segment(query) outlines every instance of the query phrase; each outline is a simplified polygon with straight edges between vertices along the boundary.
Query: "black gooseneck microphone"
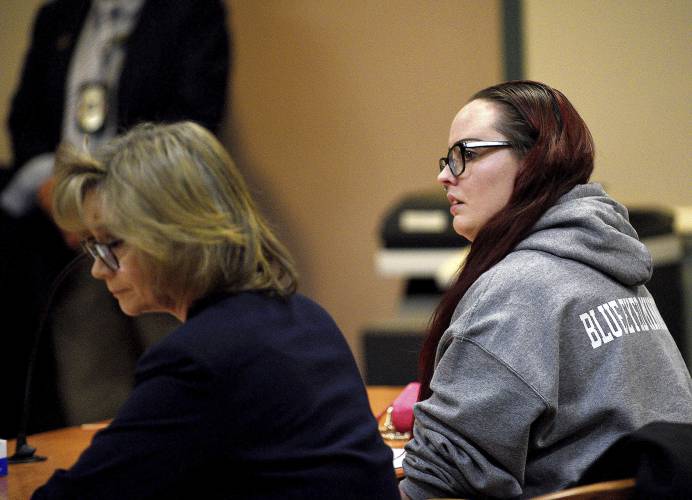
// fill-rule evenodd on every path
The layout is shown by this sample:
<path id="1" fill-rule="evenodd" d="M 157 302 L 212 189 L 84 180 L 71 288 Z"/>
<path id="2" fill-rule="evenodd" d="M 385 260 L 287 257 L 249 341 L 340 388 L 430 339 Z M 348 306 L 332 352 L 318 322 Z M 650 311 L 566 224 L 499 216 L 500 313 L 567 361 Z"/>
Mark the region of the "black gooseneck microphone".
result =
<path id="1" fill-rule="evenodd" d="M 65 266 L 53 281 L 46 301 L 44 305 L 34 337 L 34 341 L 30 355 L 26 373 L 25 390 L 21 417 L 21 421 L 16 440 L 16 446 L 15 453 L 8 458 L 8 462 L 12 464 L 45 461 L 47 457 L 43 456 L 35 455 L 36 449 L 28 444 L 27 436 L 29 421 L 31 391 L 32 379 L 40 344 L 40 342 L 55 294 L 64 280 L 82 260 L 87 255 L 81 252 L 76 257 Z"/>

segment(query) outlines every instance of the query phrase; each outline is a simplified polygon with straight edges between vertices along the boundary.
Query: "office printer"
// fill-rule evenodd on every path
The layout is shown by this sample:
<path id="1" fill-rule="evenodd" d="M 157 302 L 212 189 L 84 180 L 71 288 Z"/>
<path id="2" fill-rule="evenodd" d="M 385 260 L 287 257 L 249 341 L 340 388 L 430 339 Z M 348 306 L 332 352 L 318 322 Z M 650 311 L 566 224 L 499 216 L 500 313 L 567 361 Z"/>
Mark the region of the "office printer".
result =
<path id="1" fill-rule="evenodd" d="M 376 256 L 375 264 L 377 272 L 383 276 L 404 278 L 408 280 L 406 297 L 426 290 L 431 293 L 442 293 L 451 277 L 447 272 L 451 267 L 453 275 L 468 250 L 469 242 L 453 230 L 449 203 L 441 191 L 410 194 L 404 197 L 386 213 L 381 226 L 381 247 Z"/>

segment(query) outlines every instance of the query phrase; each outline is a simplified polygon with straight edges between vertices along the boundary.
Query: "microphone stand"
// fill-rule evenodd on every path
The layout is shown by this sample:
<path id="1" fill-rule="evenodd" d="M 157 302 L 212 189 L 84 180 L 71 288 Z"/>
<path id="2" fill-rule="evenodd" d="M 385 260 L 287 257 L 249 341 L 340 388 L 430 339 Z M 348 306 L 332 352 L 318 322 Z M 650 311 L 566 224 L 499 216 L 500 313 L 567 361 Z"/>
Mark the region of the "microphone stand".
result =
<path id="1" fill-rule="evenodd" d="M 31 384 L 37 356 L 42 335 L 45 328 L 45 324 L 56 292 L 64 280 L 76 267 L 87 254 L 81 253 L 68 263 L 53 281 L 38 324 L 34 337 L 34 341 L 30 355 L 26 376 L 25 389 L 20 427 L 17 435 L 15 453 L 8 458 L 8 462 L 12 464 L 45 461 L 47 459 L 45 456 L 35 455 L 36 449 L 28 444 L 27 436 L 29 421 L 31 390 Z"/>

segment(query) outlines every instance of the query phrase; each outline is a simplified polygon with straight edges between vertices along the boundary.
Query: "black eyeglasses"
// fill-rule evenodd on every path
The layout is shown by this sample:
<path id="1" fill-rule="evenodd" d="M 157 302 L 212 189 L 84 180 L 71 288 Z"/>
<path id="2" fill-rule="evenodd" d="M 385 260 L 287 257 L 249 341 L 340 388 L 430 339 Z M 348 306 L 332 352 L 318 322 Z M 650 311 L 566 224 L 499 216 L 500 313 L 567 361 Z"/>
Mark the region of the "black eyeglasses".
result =
<path id="1" fill-rule="evenodd" d="M 117 271 L 119 268 L 119 263 L 117 258 L 112 249 L 123 243 L 123 240 L 115 240 L 106 244 L 100 243 L 93 239 L 86 239 L 81 241 L 81 244 L 84 251 L 91 255 L 94 260 L 99 259 L 112 271 Z"/>
<path id="2" fill-rule="evenodd" d="M 513 145 L 508 141 L 489 141 L 467 140 L 461 140 L 452 145 L 449 149 L 446 157 L 440 158 L 439 163 L 439 168 L 441 173 L 448 165 L 452 174 L 456 177 L 460 176 L 465 171 L 466 165 L 466 161 L 474 159 L 478 154 L 473 149 L 480 148 L 505 147 L 510 147 Z"/>

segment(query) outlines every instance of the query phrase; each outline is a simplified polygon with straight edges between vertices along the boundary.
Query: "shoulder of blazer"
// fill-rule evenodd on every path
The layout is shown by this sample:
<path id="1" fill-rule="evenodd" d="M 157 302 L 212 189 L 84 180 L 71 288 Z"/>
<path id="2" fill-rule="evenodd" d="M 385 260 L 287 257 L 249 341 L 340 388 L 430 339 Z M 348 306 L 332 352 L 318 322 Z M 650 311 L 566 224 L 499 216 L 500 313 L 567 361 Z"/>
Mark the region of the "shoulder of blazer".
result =
<path id="1" fill-rule="evenodd" d="M 79 32 L 91 6 L 91 0 L 54 0 L 43 5 L 39 10 L 37 15 L 37 19 L 42 21 L 47 26 L 55 27 L 55 31 L 64 30 L 75 30 Z"/>
<path id="2" fill-rule="evenodd" d="M 174 29 L 179 25 L 185 25 L 191 17 L 203 11 L 224 13 L 225 5 L 219 0 L 177 0 L 173 3 L 169 0 L 146 0 L 139 15 L 139 19 L 130 37 L 131 43 L 137 45 L 146 39 L 156 42 L 156 38 L 170 36 L 175 38 L 179 32 Z"/>
<path id="3" fill-rule="evenodd" d="M 139 106 L 138 100 L 134 98 L 140 85 L 146 85 L 147 81 L 145 75 L 158 69 L 154 67 L 162 61 L 158 56 L 164 55 L 169 64 L 172 60 L 170 54 L 181 57 L 185 55 L 175 53 L 181 30 L 188 30 L 189 20 L 203 10 L 216 9 L 224 13 L 222 0 L 177 0 L 173 3 L 169 0 L 146 0 L 142 7 L 138 20 L 126 44 L 127 53 L 120 77 L 118 99 L 119 110 L 127 108 L 131 111 Z M 129 119 L 119 116 L 119 126 L 128 127 L 132 125 Z"/>
<path id="4" fill-rule="evenodd" d="M 54 50 L 56 54 L 70 56 L 73 51 L 91 5 L 90 0 L 57 0 L 42 6 L 36 17 L 34 28 L 34 39 L 48 44 L 50 49 Z"/>

